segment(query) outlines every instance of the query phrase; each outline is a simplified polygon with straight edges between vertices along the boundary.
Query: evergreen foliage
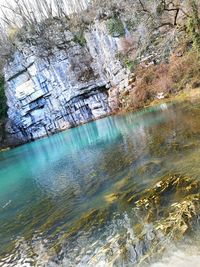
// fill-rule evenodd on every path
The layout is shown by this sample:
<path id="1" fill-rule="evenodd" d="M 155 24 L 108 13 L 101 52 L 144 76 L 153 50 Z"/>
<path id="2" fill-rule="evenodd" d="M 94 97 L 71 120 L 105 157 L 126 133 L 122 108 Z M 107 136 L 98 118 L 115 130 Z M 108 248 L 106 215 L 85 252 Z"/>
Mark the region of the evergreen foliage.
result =
<path id="1" fill-rule="evenodd" d="M 0 120 L 4 119 L 7 115 L 7 108 L 6 99 L 4 87 L 4 79 L 2 75 L 0 77 Z"/>
<path id="2" fill-rule="evenodd" d="M 195 0 L 192 0 L 190 4 L 191 4 L 192 14 L 188 22 L 188 26 L 187 26 L 189 34 L 190 34 L 191 41 L 193 42 L 193 45 L 196 50 L 200 52 L 200 19 L 199 14 L 198 7 Z"/>
<path id="3" fill-rule="evenodd" d="M 115 15 L 114 17 L 108 20 L 107 27 L 110 35 L 114 37 L 124 36 L 125 35 L 125 31 L 124 26 L 122 21 L 119 17 Z"/>

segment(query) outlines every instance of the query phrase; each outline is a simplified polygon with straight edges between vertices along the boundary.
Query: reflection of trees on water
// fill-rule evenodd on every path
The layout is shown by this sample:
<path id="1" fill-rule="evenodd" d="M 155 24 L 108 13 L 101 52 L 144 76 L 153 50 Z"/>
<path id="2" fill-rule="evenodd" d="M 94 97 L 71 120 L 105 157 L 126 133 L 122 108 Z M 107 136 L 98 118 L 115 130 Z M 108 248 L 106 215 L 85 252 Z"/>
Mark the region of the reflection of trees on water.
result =
<path id="1" fill-rule="evenodd" d="M 18 149 L 18 155 L 14 155 L 15 162 L 15 166 L 22 171 L 18 174 L 28 177 L 36 183 L 39 188 L 45 191 L 56 195 L 65 191 L 65 189 L 73 187 L 77 194 L 83 191 L 82 186 L 95 179 L 112 178 L 118 171 L 122 170 L 131 165 L 136 158 L 140 157 L 143 153 L 148 154 L 149 141 L 155 137 L 157 132 L 161 135 L 156 125 L 161 125 L 162 121 L 167 120 L 167 124 L 173 118 L 173 114 L 168 115 L 168 111 L 162 111 L 158 108 L 150 112 L 131 114 L 123 116 L 118 116 L 110 117 L 90 123 L 38 141 L 19 148 Z"/>
<path id="2" fill-rule="evenodd" d="M 59 203 L 58 199 L 70 203 L 71 208 L 74 207 L 78 208 L 81 202 L 88 203 L 93 196 L 109 187 L 112 183 L 121 179 L 128 173 L 134 174 L 135 168 L 139 165 L 143 165 L 154 157 L 162 156 L 166 156 L 165 152 L 166 148 L 171 149 L 174 143 L 174 140 L 184 142 L 188 131 L 184 129 L 188 122 L 192 126 L 189 116 L 190 112 L 186 113 L 187 120 L 184 122 L 182 111 L 172 107 L 166 110 L 158 108 L 153 110 L 120 116 L 115 116 L 93 122 L 38 141 L 21 147 L 16 150 L 11 151 L 6 161 L 1 161 L 10 168 L 17 168 L 16 179 L 16 189 L 19 184 L 18 190 L 28 191 L 31 188 L 33 196 L 47 196 L 55 198 L 55 202 Z M 28 194 L 24 193 L 24 199 L 28 198 Z M 13 170 L 11 170 L 10 175 L 12 174 Z M 197 118 L 193 121 L 197 122 Z"/>
<path id="3" fill-rule="evenodd" d="M 155 173 L 160 170 L 159 163 L 154 164 L 154 158 L 167 164 L 161 169 L 172 171 L 172 162 L 175 156 L 182 158 L 187 156 L 187 152 L 194 148 L 191 144 L 198 145 L 200 129 L 199 122 L 199 110 L 192 107 L 188 109 L 183 107 L 172 106 L 167 109 L 159 108 L 142 112 L 120 116 L 115 116 L 96 121 L 38 141 L 18 148 L 0 156 L 0 173 L 1 181 L 8 180 L 0 189 L 0 202 L 5 197 L 4 190 L 12 201 L 11 209 L 12 217 L 5 211 L 1 214 L 7 223 L 1 225 L 0 233 L 5 233 L 9 236 L 13 236 L 21 231 L 31 234 L 36 227 L 43 231 L 53 231 L 57 228 L 78 218 L 86 211 L 99 205 L 103 193 L 119 181 L 127 177 L 127 186 L 131 185 L 131 179 L 138 183 L 142 183 L 142 179 L 146 175 L 149 180 L 155 178 Z M 3 241 L 7 237 L 3 234 L 1 236 Z M 189 168 L 194 161 L 190 165 L 184 164 Z"/>
<path id="4" fill-rule="evenodd" d="M 48 191 L 62 192 L 65 188 L 73 185 L 79 195 L 83 190 L 83 186 L 94 179 L 103 180 L 111 178 L 118 172 L 132 164 L 132 161 L 142 153 L 148 144 L 148 128 L 147 123 L 157 123 L 165 118 L 157 114 L 155 115 L 156 119 L 152 115 L 148 116 L 135 116 L 131 113 L 129 116 L 111 117 L 72 129 L 71 130 L 53 137 L 49 139 L 45 139 L 43 144 L 38 147 L 39 151 L 32 153 L 35 157 L 35 161 L 41 172 L 45 173 L 37 182 Z M 48 176 L 46 173 L 46 166 L 48 163 Z M 42 154 L 42 157 L 38 157 L 38 154 Z"/>

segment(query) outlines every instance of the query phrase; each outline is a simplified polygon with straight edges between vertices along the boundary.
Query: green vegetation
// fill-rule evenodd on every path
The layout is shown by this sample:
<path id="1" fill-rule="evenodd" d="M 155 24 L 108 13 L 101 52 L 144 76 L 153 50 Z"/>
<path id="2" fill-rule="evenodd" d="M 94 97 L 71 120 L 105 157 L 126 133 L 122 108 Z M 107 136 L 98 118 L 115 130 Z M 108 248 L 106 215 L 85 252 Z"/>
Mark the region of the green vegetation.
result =
<path id="1" fill-rule="evenodd" d="M 199 16 L 198 7 L 195 1 L 193 0 L 191 1 L 192 15 L 188 22 L 187 28 L 191 39 L 193 43 L 193 47 L 198 51 L 200 52 L 200 20 Z"/>
<path id="2" fill-rule="evenodd" d="M 138 62 L 137 61 L 132 59 L 127 55 L 123 53 L 119 52 L 116 55 L 116 56 L 124 67 L 131 71 L 133 71 Z"/>
<path id="3" fill-rule="evenodd" d="M 131 59 L 129 57 L 125 57 L 124 62 L 125 67 L 129 70 L 132 71 L 133 71 L 135 64 L 135 62 Z"/>
<path id="4" fill-rule="evenodd" d="M 132 18 L 125 21 L 126 22 L 126 26 L 129 31 L 135 30 L 137 28 L 138 20 L 137 18 Z"/>
<path id="5" fill-rule="evenodd" d="M 84 36 L 84 34 L 81 30 L 80 32 L 75 33 L 74 40 L 72 40 L 76 43 L 80 44 L 82 47 L 85 46 L 86 42 L 86 40 Z"/>
<path id="6" fill-rule="evenodd" d="M 6 99 L 4 87 L 4 80 L 3 76 L 0 76 L 0 120 L 4 119 L 5 118 L 7 114 L 7 110 Z"/>
<path id="7" fill-rule="evenodd" d="M 107 25 L 108 30 L 110 35 L 114 37 L 119 37 L 120 35 L 120 37 L 125 35 L 125 31 L 124 26 L 122 21 L 119 17 L 115 15 L 114 17 L 108 20 Z"/>
<path id="8" fill-rule="evenodd" d="M 8 34 L 7 32 L 8 38 L 11 42 L 14 42 L 19 34 L 20 34 L 21 29 L 19 27 L 15 26 L 16 27 L 13 26 L 8 28 Z"/>
<path id="9" fill-rule="evenodd" d="M 162 2 L 158 4 L 156 8 L 156 13 L 158 16 L 163 14 L 164 9 L 163 2 Z"/>

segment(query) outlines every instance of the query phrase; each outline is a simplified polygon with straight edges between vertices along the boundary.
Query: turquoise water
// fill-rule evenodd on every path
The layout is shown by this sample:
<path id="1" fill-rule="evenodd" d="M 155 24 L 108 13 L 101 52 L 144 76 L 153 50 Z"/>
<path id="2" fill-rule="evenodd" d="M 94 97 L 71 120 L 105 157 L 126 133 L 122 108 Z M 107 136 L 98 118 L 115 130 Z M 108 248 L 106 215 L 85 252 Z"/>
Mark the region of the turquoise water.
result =
<path id="1" fill-rule="evenodd" d="M 159 106 L 139 112 L 105 118 L 22 146 L 0 154 L 0 266 L 130 266 L 135 266 L 130 258 L 124 264 L 120 261 L 113 261 L 113 257 L 106 253 L 100 253 L 102 247 L 112 244 L 112 240 L 118 235 L 125 243 L 124 233 L 130 232 L 136 221 L 135 215 L 132 210 L 133 206 L 128 204 L 125 198 L 120 198 L 117 194 L 127 194 L 127 200 L 133 192 L 138 192 L 147 188 L 164 175 L 172 171 L 191 176 L 197 179 L 200 172 L 199 166 L 200 146 L 200 125 L 199 121 L 200 105 L 185 103 L 181 105 L 175 104 Z M 96 255 L 97 262 L 93 261 Z"/>

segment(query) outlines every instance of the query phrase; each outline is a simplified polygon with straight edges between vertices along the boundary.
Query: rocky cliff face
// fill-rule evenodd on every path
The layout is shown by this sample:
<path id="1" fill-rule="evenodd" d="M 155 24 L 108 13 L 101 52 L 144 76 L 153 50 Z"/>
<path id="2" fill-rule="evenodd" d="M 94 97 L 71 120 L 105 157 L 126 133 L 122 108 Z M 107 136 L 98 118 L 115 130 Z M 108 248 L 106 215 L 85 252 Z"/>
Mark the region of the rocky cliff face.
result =
<path id="1" fill-rule="evenodd" d="M 125 2 L 122 7 L 114 4 L 109 7 L 108 3 L 103 1 L 100 6 L 95 4 L 90 8 L 71 17 L 52 17 L 28 27 L 24 26 L 20 29 L 21 33 L 14 40 L 15 52 L 7 62 L 4 68 L 8 109 L 8 122 L 6 128 L 9 137 L 7 143 L 15 144 L 32 140 L 108 115 L 117 105 L 115 96 L 125 94 L 129 95 L 130 91 L 134 91 L 135 85 L 135 76 L 129 77 L 129 71 L 133 71 L 134 67 L 139 64 L 144 68 L 153 65 L 157 65 L 163 62 L 167 62 L 171 51 L 175 49 L 178 41 L 182 36 L 185 12 L 181 11 L 183 7 L 173 9 L 160 5 L 158 1 L 153 1 L 155 5 L 147 1 L 145 8 L 141 1 L 137 3 L 130 1 Z M 132 88 L 128 81 L 128 77 L 132 83 Z"/>
<path id="2" fill-rule="evenodd" d="M 122 88 L 126 86 L 128 74 L 116 57 L 117 52 L 121 49 L 121 37 L 113 37 L 108 34 L 105 22 L 97 22 L 78 37 L 76 34 L 65 28 L 57 22 L 49 25 L 44 34 L 48 34 L 48 46 L 53 42 L 53 46 L 44 48 L 38 40 L 42 39 L 37 36 L 27 36 L 27 40 L 18 43 L 18 47 L 12 58 L 6 65 L 4 69 L 6 83 L 7 87 L 6 92 L 7 98 L 9 122 L 7 124 L 10 142 L 24 142 L 42 137 L 89 121 L 106 115 L 110 113 L 112 108 L 112 103 L 108 100 L 109 88 L 114 87 Z"/>

